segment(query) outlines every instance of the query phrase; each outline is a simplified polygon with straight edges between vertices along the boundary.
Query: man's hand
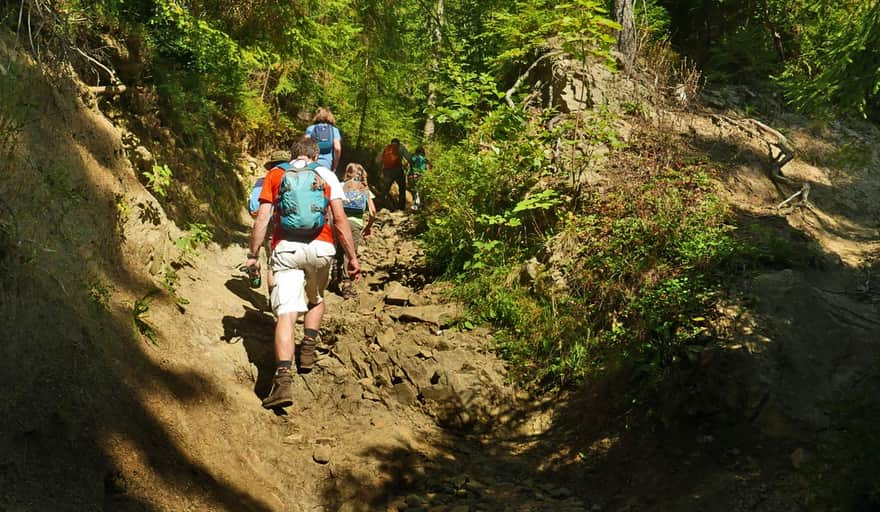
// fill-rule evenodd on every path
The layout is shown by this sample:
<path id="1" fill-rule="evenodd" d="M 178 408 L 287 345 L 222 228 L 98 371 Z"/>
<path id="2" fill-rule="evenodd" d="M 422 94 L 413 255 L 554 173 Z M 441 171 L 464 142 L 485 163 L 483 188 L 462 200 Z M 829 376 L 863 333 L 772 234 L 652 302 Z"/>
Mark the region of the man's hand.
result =
<path id="1" fill-rule="evenodd" d="M 358 260 L 356 259 L 349 259 L 348 263 L 347 268 L 348 273 L 351 279 L 356 282 L 360 280 L 361 276 L 361 268 Z"/>
<path id="2" fill-rule="evenodd" d="M 369 237 L 372 233 L 371 228 L 369 225 L 362 230 L 362 236 L 365 238 Z"/>

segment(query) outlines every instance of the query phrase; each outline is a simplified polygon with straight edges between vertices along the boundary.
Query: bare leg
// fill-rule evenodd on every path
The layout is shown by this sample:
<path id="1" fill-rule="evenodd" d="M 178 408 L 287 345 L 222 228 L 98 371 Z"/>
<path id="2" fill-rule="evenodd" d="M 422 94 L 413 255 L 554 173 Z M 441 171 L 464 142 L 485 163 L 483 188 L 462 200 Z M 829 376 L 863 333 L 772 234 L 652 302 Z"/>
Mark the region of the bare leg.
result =
<path id="1" fill-rule="evenodd" d="M 311 307 L 305 314 L 304 319 L 304 329 L 310 329 L 319 330 L 321 321 L 325 310 L 325 304 L 323 301 L 320 303 Z"/>
<path id="2" fill-rule="evenodd" d="M 276 361 L 291 361 L 294 353 L 294 336 L 295 324 L 298 314 L 297 312 L 281 314 L 278 318 L 275 331 L 275 345 Z"/>

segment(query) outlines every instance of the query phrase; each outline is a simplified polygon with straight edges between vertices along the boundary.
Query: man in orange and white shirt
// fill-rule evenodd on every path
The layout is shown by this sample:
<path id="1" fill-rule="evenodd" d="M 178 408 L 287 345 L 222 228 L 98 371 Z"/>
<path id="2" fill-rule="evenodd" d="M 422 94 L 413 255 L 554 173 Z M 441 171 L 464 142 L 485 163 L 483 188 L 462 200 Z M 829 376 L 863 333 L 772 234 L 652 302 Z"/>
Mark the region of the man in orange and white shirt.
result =
<path id="1" fill-rule="evenodd" d="M 275 219 L 271 245 L 273 251 L 271 261 L 275 285 L 271 292 L 271 305 L 276 316 L 275 343 L 277 366 L 271 392 L 262 402 L 265 408 L 285 407 L 292 404 L 291 377 L 292 360 L 295 352 L 294 331 L 298 315 L 304 312 L 304 333 L 297 358 L 300 371 L 309 372 L 317 359 L 316 346 L 321 321 L 325 308 L 323 296 L 329 281 L 330 272 L 335 253 L 334 234 L 348 257 L 347 272 L 354 281 L 360 278 L 360 266 L 355 250 L 350 225 L 343 208 L 344 191 L 334 172 L 320 165 L 314 169 L 324 182 L 324 194 L 330 203 L 328 209 L 333 221 L 326 219 L 319 233 L 311 240 L 293 240 L 284 232 L 279 219 Z M 278 217 L 280 208 L 273 209 L 286 170 L 275 166 L 267 173 L 259 200 L 260 204 L 254 224 L 246 266 L 255 266 L 259 269 L 259 250 L 272 214 Z M 318 144 L 311 138 L 301 136 L 291 148 L 291 154 L 296 155 L 291 163 L 294 170 L 304 169 L 318 158 Z"/>

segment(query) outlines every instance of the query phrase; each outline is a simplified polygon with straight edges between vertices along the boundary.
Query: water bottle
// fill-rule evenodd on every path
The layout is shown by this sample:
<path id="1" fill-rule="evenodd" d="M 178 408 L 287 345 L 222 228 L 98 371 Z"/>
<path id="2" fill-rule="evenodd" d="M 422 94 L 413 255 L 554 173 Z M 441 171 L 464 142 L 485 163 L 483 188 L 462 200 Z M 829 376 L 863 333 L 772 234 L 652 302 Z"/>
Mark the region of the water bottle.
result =
<path id="1" fill-rule="evenodd" d="M 255 266 L 250 266 L 246 268 L 251 288 L 259 288 L 261 285 L 261 279 L 260 270 Z"/>

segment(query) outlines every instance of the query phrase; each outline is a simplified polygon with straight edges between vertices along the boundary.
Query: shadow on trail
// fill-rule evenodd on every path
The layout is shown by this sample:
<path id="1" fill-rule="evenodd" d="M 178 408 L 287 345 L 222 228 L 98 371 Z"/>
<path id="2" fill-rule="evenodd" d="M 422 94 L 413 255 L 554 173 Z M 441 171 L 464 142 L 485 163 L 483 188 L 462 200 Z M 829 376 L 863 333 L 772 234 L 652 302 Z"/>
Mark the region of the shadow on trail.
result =
<path id="1" fill-rule="evenodd" d="M 261 498 L 210 469 L 184 440 L 161 405 L 162 400 L 176 400 L 192 410 L 220 400 L 221 394 L 202 373 L 174 370 L 159 354 L 189 340 L 148 339 L 135 331 L 132 297 L 146 297 L 155 286 L 141 271 L 121 265 L 128 260 L 140 266 L 144 262 L 120 257 L 125 242 L 118 228 L 112 178 L 98 183 L 87 169 L 87 155 L 121 173 L 115 135 L 80 109 L 62 103 L 39 72 L 30 64 L 22 70 L 30 102 L 59 110 L 41 118 L 35 110 L 18 140 L 19 155 L 52 155 L 50 168 L 22 158 L 13 158 L 0 183 L 0 196 L 7 208 L 0 208 L 0 320 L 4 328 L 0 362 L 3 387 L 0 403 L 0 510 L 165 510 L 173 502 L 181 509 L 269 511 L 272 507 Z M 49 173 L 59 189 L 23 187 L 25 183 L 42 182 Z M 150 309 L 159 310 L 160 305 L 144 301 L 140 319 L 150 324 Z M 54 204 L 50 210 L 25 206 L 36 203 Z"/>
<path id="2" fill-rule="evenodd" d="M 19 399 L 2 403 L 4 442 L 0 443 L 3 463 L 0 467 L 0 485 L 6 490 L 0 500 L 0 508 L 39 510 L 63 506 L 81 510 L 104 508 L 110 510 L 162 510 L 153 505 L 151 491 L 144 494 L 138 474 L 123 473 L 118 463 L 132 456 L 139 459 L 181 503 L 232 510 L 271 510 L 265 502 L 215 474 L 190 454 L 167 429 L 167 419 L 155 417 L 155 406 L 147 407 L 141 400 L 154 393 L 169 394 L 189 407 L 198 407 L 222 394 L 201 375 L 192 372 L 180 373 L 157 366 L 143 355 L 145 350 L 161 350 L 166 341 L 161 339 L 153 349 L 144 338 L 134 337 L 125 317 L 112 319 L 76 306 L 75 302 L 43 301 L 55 295 L 57 288 L 51 281 L 26 271 L 19 275 L 19 311 L 27 308 L 35 313 L 8 317 L 11 295 L 4 289 L 0 318 L 8 328 L 1 371 L 7 384 L 3 395 Z"/>
<path id="3" fill-rule="evenodd" d="M 254 386 L 254 393 L 261 399 L 268 395 L 276 367 L 276 358 L 274 350 L 274 317 L 270 314 L 257 310 L 246 308 L 243 317 L 224 316 L 222 320 L 224 332 L 224 339 L 228 342 L 241 342 L 245 349 L 248 359 L 257 369 L 257 374 Z"/>
<path id="4" fill-rule="evenodd" d="M 521 404 L 501 413 L 496 419 L 460 425 L 457 404 L 448 404 L 449 417 L 439 421 L 449 426 L 442 436 L 421 440 L 430 444 L 430 456 L 423 447 L 408 445 L 405 440 L 389 440 L 384 444 L 373 443 L 357 455 L 376 461 L 372 475 L 334 470 L 334 478 L 324 487 L 324 502 L 330 510 L 372 511 L 396 506 L 400 509 L 547 511 L 626 510 L 731 510 L 739 496 L 735 493 L 774 479 L 781 464 L 788 464 L 784 454 L 771 461 L 756 462 L 770 446 L 759 444 L 747 422 L 727 426 L 724 435 L 708 436 L 710 420 L 693 416 L 670 428 L 663 428 L 651 409 L 633 410 L 602 403 L 595 389 L 585 388 L 556 397 L 545 404 Z M 529 425 L 537 416 L 547 422 L 528 433 Z M 785 450 L 789 445 L 784 443 L 771 447 L 774 452 Z M 519 429 L 517 433 L 493 435 L 504 429 Z M 476 413 L 469 407 L 466 414 L 472 418 Z"/>
<path id="5" fill-rule="evenodd" d="M 743 269 L 724 291 L 730 301 L 753 313 L 752 322 L 716 327 L 695 359 L 684 358 L 660 378 L 647 395 L 632 392 L 645 384 L 635 373 L 620 372 L 607 379 L 538 400 L 514 403 L 499 411 L 487 411 L 455 395 L 441 405 L 437 423 L 446 429 L 438 437 L 427 434 L 415 443 L 405 439 L 374 440 L 358 454 L 375 462 L 372 472 L 336 471 L 324 488 L 324 502 L 330 510 L 365 511 L 394 507 L 402 509 L 547 511 L 604 510 L 758 511 L 803 510 L 807 494 L 818 492 L 798 456 L 840 425 L 826 422 L 826 404 L 848 394 L 876 370 L 874 363 L 880 355 L 880 322 L 876 322 L 877 304 L 855 292 L 864 275 L 861 269 L 847 268 L 805 233 L 791 227 L 782 216 L 759 216 L 738 210 L 733 216 L 739 232 L 764 239 L 756 266 Z M 869 503 L 866 497 L 855 498 L 861 507 Z M 834 289 L 826 282 L 833 277 Z"/>
<path id="6" fill-rule="evenodd" d="M 258 311 L 271 312 L 268 296 L 263 287 L 255 289 L 251 288 L 247 277 L 242 273 L 226 281 L 225 285 L 227 289 L 243 300 L 247 301 L 254 308 Z"/>

